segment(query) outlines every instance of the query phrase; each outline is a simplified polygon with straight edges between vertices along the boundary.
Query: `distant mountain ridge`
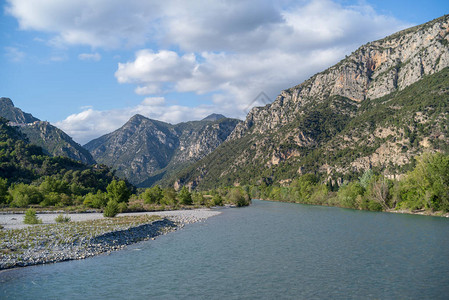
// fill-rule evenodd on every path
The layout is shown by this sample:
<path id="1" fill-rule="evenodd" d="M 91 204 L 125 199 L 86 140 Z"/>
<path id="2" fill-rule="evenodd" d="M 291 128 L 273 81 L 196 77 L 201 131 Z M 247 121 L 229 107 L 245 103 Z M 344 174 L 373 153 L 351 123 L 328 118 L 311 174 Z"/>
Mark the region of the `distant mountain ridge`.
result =
<path id="1" fill-rule="evenodd" d="M 221 114 L 217 114 L 213 113 L 202 119 L 202 121 L 215 121 L 226 118 L 225 116 Z"/>
<path id="2" fill-rule="evenodd" d="M 82 162 L 88 164 L 95 164 L 95 161 L 89 152 L 76 142 L 63 131 L 47 122 L 41 121 L 30 114 L 23 112 L 20 108 L 15 107 L 11 99 L 3 97 L 0 100 L 0 116 L 10 121 L 10 124 L 19 128 L 22 133 L 26 134 L 31 143 L 40 146 L 48 154 L 52 156 L 65 156 Z"/>
<path id="3" fill-rule="evenodd" d="M 413 157 L 425 151 L 449 151 L 449 89 L 449 16 L 447 15 L 422 25 L 407 29 L 377 41 L 362 46 L 337 64 L 298 85 L 281 92 L 274 102 L 263 107 L 255 107 L 248 114 L 245 121 L 238 124 L 225 143 L 221 144 L 215 151 L 170 179 L 170 184 L 206 187 L 225 185 L 272 183 L 283 184 L 305 173 L 318 173 L 330 180 L 340 181 L 351 176 L 357 176 L 366 169 L 374 168 L 388 176 L 400 175 L 413 165 Z"/>
<path id="4" fill-rule="evenodd" d="M 116 169 L 119 176 L 126 177 L 131 182 L 139 186 L 148 186 L 178 171 L 184 167 L 210 153 L 224 141 L 240 121 L 235 119 L 230 119 L 218 114 L 213 114 L 200 121 L 193 121 L 181 123 L 175 125 L 150 119 L 140 115 L 135 115 L 119 129 L 89 142 L 84 147 L 89 150 L 96 161 Z"/>

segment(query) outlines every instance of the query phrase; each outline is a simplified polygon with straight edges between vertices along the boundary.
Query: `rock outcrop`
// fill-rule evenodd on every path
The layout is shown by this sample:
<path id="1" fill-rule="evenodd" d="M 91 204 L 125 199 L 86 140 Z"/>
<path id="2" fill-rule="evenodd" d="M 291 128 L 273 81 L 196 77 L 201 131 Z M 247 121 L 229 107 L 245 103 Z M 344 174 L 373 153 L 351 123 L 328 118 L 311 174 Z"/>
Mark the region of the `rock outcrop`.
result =
<path id="1" fill-rule="evenodd" d="M 255 107 L 248 114 L 245 121 L 237 125 L 226 141 L 212 153 L 187 169 L 174 180 L 178 185 L 184 185 L 209 187 L 225 184 L 237 184 L 269 182 L 284 182 L 308 172 L 324 174 L 330 178 L 356 176 L 368 168 L 375 168 L 386 175 L 395 176 L 405 172 L 412 162 L 414 156 L 425 151 L 449 151 L 448 114 L 446 110 L 448 106 L 449 64 L 449 14 L 422 25 L 407 29 L 380 40 L 369 43 L 359 48 L 339 63 L 313 76 L 305 82 L 281 92 L 274 102 L 263 107 Z"/>

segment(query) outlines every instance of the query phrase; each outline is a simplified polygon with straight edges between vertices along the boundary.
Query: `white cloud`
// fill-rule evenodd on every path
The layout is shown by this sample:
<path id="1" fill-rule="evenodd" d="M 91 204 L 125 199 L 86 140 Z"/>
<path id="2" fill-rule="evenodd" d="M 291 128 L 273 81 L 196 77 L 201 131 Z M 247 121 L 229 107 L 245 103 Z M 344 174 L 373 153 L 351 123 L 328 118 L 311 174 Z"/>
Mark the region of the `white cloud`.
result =
<path id="1" fill-rule="evenodd" d="M 53 124 L 62 129 L 76 141 L 82 144 L 84 144 L 93 139 L 105 134 L 112 132 L 120 127 L 136 114 L 140 114 L 149 118 L 163 121 L 171 123 L 178 123 L 186 120 L 201 119 L 216 111 L 216 107 L 211 106 L 189 107 L 177 105 L 165 105 L 165 97 L 147 97 L 138 105 L 121 109 L 107 110 L 102 111 L 93 109 L 92 107 L 85 107 L 82 112 L 68 116 L 66 119 Z"/>
<path id="2" fill-rule="evenodd" d="M 10 61 L 15 62 L 20 62 L 24 59 L 26 55 L 25 52 L 22 51 L 15 47 L 4 47 L 5 55 Z"/>
<path id="3" fill-rule="evenodd" d="M 119 64 L 115 75 L 118 82 L 136 84 L 135 92 L 140 95 L 156 95 L 168 92 L 194 92 L 198 94 L 215 93 L 214 102 L 218 104 L 219 99 L 226 99 L 235 107 L 246 107 L 260 91 L 264 91 L 273 98 L 283 89 L 300 83 L 312 75 L 335 63 L 363 43 L 385 36 L 406 26 L 393 18 L 379 15 L 369 6 L 365 5 L 346 7 L 329 0 L 313 0 L 293 3 L 286 2 L 287 9 L 275 5 L 273 1 L 231 1 L 216 3 L 197 1 L 189 4 L 187 10 L 182 1 L 167 14 L 162 22 L 165 34 L 162 40 L 168 44 L 175 44 L 187 54 L 181 54 L 173 51 L 144 49 L 136 52 L 134 60 Z"/>
<path id="4" fill-rule="evenodd" d="M 191 76 L 192 71 L 196 65 L 195 54 L 188 54 L 181 56 L 173 51 L 162 50 L 157 53 L 147 49 L 136 52 L 136 58 L 133 62 L 119 63 L 115 75 L 119 83 L 136 83 L 142 85 L 136 89 L 136 93 L 141 94 L 146 94 L 158 92 L 164 83 L 174 83 L 184 78 Z"/>
<path id="5" fill-rule="evenodd" d="M 78 55 L 78 59 L 86 61 L 90 60 L 93 61 L 100 61 L 101 59 L 101 55 L 98 53 L 82 53 Z"/>
<path id="6" fill-rule="evenodd" d="M 142 45 L 145 41 L 145 36 L 151 32 L 150 24 L 157 19 L 160 12 L 158 1 L 151 1 L 129 0 L 125 1 L 115 0 L 88 0 L 66 1 L 36 0 L 7 0 L 6 12 L 17 18 L 21 29 L 30 30 L 36 30 L 55 34 L 53 42 L 59 44 L 75 45 L 80 44 L 95 47 L 117 48 L 123 45 Z"/>
<path id="7" fill-rule="evenodd" d="M 366 42 L 377 39 L 409 26 L 393 18 L 379 14 L 363 1 L 359 5 L 345 6 L 346 1 L 318 0 L 234 0 L 214 1 L 204 0 L 188 1 L 180 0 L 150 1 L 132 0 L 89 0 L 67 1 L 35 0 L 8 0 L 6 12 L 17 18 L 21 29 L 45 32 L 51 37 L 49 43 L 57 47 L 69 47 L 75 45 L 86 45 L 91 47 L 93 53 L 80 54 L 79 59 L 101 59 L 94 49 L 132 49 L 135 53 L 135 59 L 119 62 L 114 76 L 120 84 L 133 84 L 136 95 L 159 96 L 178 92 L 180 100 L 184 92 L 211 95 L 207 106 L 193 107 L 168 105 L 157 98 L 147 98 L 138 106 L 108 111 L 97 111 L 92 108 L 70 116 L 57 124 L 77 139 L 83 141 L 118 128 L 135 113 L 141 113 L 152 118 L 175 122 L 201 117 L 210 112 L 223 113 L 228 116 L 243 117 L 248 106 L 262 90 L 273 98 L 283 89 L 299 84 L 310 76 L 328 67 Z"/>

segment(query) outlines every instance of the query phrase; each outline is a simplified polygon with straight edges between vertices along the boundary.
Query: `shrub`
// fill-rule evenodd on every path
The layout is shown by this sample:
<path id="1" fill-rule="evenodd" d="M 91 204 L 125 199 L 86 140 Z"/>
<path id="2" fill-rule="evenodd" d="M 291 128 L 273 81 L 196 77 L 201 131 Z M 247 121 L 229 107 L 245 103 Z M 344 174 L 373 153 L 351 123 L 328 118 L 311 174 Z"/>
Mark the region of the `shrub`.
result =
<path id="1" fill-rule="evenodd" d="M 120 213 L 126 212 L 128 210 L 128 206 L 127 203 L 123 202 L 120 202 L 118 205 L 118 209 Z"/>
<path id="2" fill-rule="evenodd" d="M 249 205 L 250 201 L 249 196 L 245 196 L 243 192 L 239 189 L 233 189 L 229 192 L 228 199 L 229 201 L 238 207 L 247 206 Z"/>
<path id="3" fill-rule="evenodd" d="M 28 185 L 20 183 L 10 187 L 9 192 L 12 198 L 12 202 L 10 204 L 11 207 L 25 207 L 31 204 L 38 204 L 43 201 L 43 197 L 38 188 L 34 186 Z"/>
<path id="4" fill-rule="evenodd" d="M 218 194 L 217 194 L 213 196 L 212 201 L 214 206 L 223 206 L 223 201 L 222 197 Z"/>
<path id="5" fill-rule="evenodd" d="M 361 185 L 357 182 L 350 182 L 350 183 L 346 185 L 342 185 L 337 193 L 337 198 L 341 206 L 349 208 L 359 209 L 359 205 L 357 201 L 359 195 L 363 195 L 363 189 Z"/>
<path id="6" fill-rule="evenodd" d="M 105 208 L 103 213 L 104 217 L 108 217 L 112 218 L 116 216 L 119 212 L 119 209 L 118 202 L 114 200 L 110 200 L 107 204 Z"/>
<path id="7" fill-rule="evenodd" d="M 27 210 L 24 217 L 24 221 L 22 221 L 26 224 L 42 224 L 42 220 L 41 220 L 37 217 L 36 212 L 35 210 L 30 208 L 30 209 Z"/>
<path id="8" fill-rule="evenodd" d="M 127 210 L 133 212 L 140 212 L 145 211 L 144 207 L 141 205 L 143 204 L 141 204 L 137 202 L 138 203 L 134 203 L 129 206 Z"/>
<path id="9" fill-rule="evenodd" d="M 71 218 L 69 216 L 65 216 L 61 214 L 60 214 L 55 218 L 55 222 L 58 223 L 67 223 L 71 221 Z"/>
<path id="10" fill-rule="evenodd" d="M 178 197 L 179 199 L 181 204 L 186 205 L 192 205 L 193 203 L 192 196 L 187 187 L 185 186 L 183 186 L 180 191 L 179 190 Z"/>
<path id="11" fill-rule="evenodd" d="M 160 186 L 157 185 L 153 187 L 146 189 L 142 196 L 143 196 L 144 201 L 146 204 L 150 204 L 154 203 L 159 204 L 163 197 L 164 196 L 163 191 L 160 187 Z"/>

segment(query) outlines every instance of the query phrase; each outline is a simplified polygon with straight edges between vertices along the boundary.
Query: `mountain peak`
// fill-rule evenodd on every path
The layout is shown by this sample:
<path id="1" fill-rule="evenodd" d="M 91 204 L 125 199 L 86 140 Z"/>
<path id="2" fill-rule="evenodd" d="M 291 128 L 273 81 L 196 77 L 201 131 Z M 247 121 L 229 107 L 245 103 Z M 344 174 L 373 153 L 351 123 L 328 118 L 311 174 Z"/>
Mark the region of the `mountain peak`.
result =
<path id="1" fill-rule="evenodd" d="M 128 121 L 128 122 L 132 122 L 136 121 L 141 122 L 143 120 L 149 119 L 148 118 L 140 114 L 135 114 L 135 115 L 131 117 Z"/>
<path id="2" fill-rule="evenodd" d="M 5 106 L 14 107 L 14 105 L 11 99 L 10 98 L 2 97 L 0 99 L 0 103 Z"/>
<path id="3" fill-rule="evenodd" d="M 64 156 L 90 164 L 94 164 L 95 162 L 90 153 L 75 142 L 65 133 L 63 131 L 47 122 L 35 122 L 40 120 L 28 113 L 23 112 L 20 108 L 15 107 L 11 99 L 4 97 L 0 97 L 0 116 L 8 120 L 18 126 L 19 130 L 27 136 L 30 142 L 43 148 L 45 152 L 53 156 Z"/>
<path id="4" fill-rule="evenodd" d="M 220 120 L 226 118 L 224 115 L 220 114 L 213 113 L 213 114 L 208 115 L 208 116 L 201 120 L 204 121 L 215 121 Z"/>
<path id="5" fill-rule="evenodd" d="M 22 110 L 14 106 L 13 102 L 10 98 L 2 97 L 0 99 L 0 116 L 1 116 L 7 119 L 12 122 L 22 124 L 32 123 L 36 121 L 41 121 L 30 114 L 22 111 Z"/>

